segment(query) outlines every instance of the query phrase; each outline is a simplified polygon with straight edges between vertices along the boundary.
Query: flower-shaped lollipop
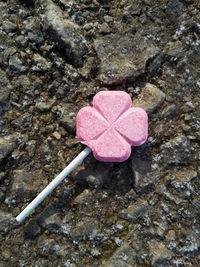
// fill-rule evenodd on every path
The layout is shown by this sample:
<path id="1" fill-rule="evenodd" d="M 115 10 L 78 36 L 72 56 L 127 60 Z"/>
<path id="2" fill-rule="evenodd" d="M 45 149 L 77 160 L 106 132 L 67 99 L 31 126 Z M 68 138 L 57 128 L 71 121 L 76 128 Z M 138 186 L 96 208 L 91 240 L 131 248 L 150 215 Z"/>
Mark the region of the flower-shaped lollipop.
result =
<path id="1" fill-rule="evenodd" d="M 126 93 L 122 91 L 101 91 L 94 96 L 93 103 L 93 107 L 85 107 L 80 110 L 77 115 L 77 137 L 82 143 L 90 147 L 95 158 L 101 161 L 117 162 L 121 162 L 127 159 L 131 153 L 131 146 L 138 146 L 142 144 L 146 141 L 148 133 L 148 117 L 146 112 L 142 108 L 136 107 L 131 107 L 132 102 L 130 96 Z"/>
<path id="2" fill-rule="evenodd" d="M 120 162 L 125 160 L 131 155 L 131 146 L 138 146 L 144 143 L 147 139 L 148 125 L 148 118 L 146 113 L 143 109 L 136 107 L 131 108 L 131 99 L 129 95 L 122 91 L 101 91 L 94 96 L 93 103 L 93 107 L 84 107 L 78 112 L 77 119 L 77 136 L 82 143 L 88 146 L 56 177 L 48 185 L 16 218 L 17 222 L 21 222 L 39 205 L 67 175 L 78 166 L 87 155 L 93 150 L 94 157 L 101 161 Z"/>

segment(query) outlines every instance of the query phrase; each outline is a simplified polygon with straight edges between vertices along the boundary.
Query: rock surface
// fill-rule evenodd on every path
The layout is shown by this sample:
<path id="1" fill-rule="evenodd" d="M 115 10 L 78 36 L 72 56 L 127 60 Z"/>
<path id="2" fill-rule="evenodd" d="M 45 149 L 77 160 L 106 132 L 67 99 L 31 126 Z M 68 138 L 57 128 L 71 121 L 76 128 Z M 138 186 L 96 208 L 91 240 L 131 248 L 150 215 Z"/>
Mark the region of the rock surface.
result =
<path id="1" fill-rule="evenodd" d="M 5 201 L 9 204 L 13 204 L 21 202 L 25 202 L 29 201 L 34 197 L 36 196 L 40 188 L 44 188 L 47 183 L 47 182 L 42 174 L 42 172 L 37 170 L 33 171 L 28 170 L 24 169 L 19 169 L 14 171 L 13 176 L 11 188 L 8 197 Z M 35 187 L 38 186 L 39 184 L 39 187 Z"/>
<path id="2" fill-rule="evenodd" d="M 101 62 L 100 67 L 100 71 L 99 78 L 102 84 L 107 85 L 122 84 L 124 81 L 133 80 L 138 76 L 145 73 L 146 64 L 148 60 L 154 57 L 159 53 L 159 49 L 152 42 L 148 41 L 143 38 L 136 38 L 138 37 L 131 34 L 120 35 L 122 34 L 114 34 L 116 35 L 106 37 L 95 41 L 94 46 L 98 57 Z"/>
<path id="3" fill-rule="evenodd" d="M 67 19 L 64 12 L 59 8 L 50 0 L 46 1 L 42 0 L 38 3 L 44 7 L 44 16 L 43 18 L 44 28 L 48 33 L 52 40 L 58 43 L 58 48 L 62 49 L 69 60 L 76 66 L 80 66 L 82 63 L 82 56 L 86 53 L 87 49 L 87 43 L 85 39 L 80 30 L 79 26 Z"/>
<path id="4" fill-rule="evenodd" d="M 149 114 L 150 114 L 156 110 L 157 108 L 161 106 L 165 99 L 165 94 L 154 85 L 149 83 L 147 83 L 141 90 L 139 97 L 139 98 L 134 100 L 133 102 L 133 106 L 141 107 L 142 108 Z"/>

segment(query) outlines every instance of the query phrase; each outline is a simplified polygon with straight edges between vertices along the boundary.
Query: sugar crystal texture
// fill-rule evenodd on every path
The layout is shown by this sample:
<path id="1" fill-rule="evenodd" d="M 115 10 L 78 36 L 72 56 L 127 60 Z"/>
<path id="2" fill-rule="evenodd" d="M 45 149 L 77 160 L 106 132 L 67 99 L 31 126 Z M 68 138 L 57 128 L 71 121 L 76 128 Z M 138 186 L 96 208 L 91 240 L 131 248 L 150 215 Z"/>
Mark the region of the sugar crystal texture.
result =
<path id="1" fill-rule="evenodd" d="M 130 97 L 125 91 L 101 91 L 94 96 L 93 103 L 93 107 L 85 107 L 80 110 L 77 115 L 77 136 L 80 142 L 88 146 L 92 149 L 94 157 L 100 161 L 111 162 L 121 162 L 127 160 L 131 153 L 131 146 L 140 146 L 146 141 L 148 134 L 148 117 L 146 112 L 142 108 L 136 107 L 131 107 L 132 102 Z"/>

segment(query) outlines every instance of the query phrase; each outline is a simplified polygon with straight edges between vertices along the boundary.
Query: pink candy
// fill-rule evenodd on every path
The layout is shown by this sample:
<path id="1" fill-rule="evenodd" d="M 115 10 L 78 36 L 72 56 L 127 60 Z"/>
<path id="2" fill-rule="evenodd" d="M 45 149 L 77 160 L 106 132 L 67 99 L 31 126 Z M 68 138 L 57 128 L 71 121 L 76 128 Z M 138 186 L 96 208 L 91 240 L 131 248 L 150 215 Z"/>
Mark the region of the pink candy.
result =
<path id="1" fill-rule="evenodd" d="M 126 93 L 122 91 L 101 91 L 94 96 L 93 103 L 93 107 L 85 107 L 80 110 L 77 115 L 77 137 L 82 143 L 90 147 L 95 158 L 101 161 L 112 162 L 121 162 L 127 159 L 131 153 L 131 146 L 140 146 L 146 141 L 148 133 L 148 118 L 146 113 L 142 108 L 136 107 L 131 107 L 132 102 L 130 96 Z"/>

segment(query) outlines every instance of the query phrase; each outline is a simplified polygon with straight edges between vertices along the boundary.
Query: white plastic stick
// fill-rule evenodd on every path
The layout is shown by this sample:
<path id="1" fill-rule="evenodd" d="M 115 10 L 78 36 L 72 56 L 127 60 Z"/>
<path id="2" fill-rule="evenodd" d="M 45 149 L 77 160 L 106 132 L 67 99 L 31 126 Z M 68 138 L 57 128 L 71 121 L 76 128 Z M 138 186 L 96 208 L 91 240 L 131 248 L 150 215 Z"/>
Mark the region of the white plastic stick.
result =
<path id="1" fill-rule="evenodd" d="M 64 178 L 82 162 L 88 155 L 91 151 L 92 150 L 88 147 L 86 147 L 67 167 L 45 188 L 26 208 L 16 217 L 16 219 L 18 222 L 22 222 L 41 202 L 54 190 L 56 186 L 62 182 Z"/>

